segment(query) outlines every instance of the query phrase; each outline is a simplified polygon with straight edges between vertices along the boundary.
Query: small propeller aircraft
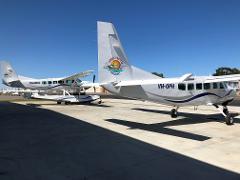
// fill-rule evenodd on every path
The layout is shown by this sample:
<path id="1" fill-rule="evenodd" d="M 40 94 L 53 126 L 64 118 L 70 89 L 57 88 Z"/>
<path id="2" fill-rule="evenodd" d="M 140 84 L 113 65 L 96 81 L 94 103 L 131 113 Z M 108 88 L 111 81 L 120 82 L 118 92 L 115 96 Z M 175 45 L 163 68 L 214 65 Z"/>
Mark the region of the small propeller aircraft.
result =
<path id="1" fill-rule="evenodd" d="M 2 83 L 6 85 L 15 88 L 19 88 L 35 90 L 63 90 L 63 94 L 61 95 L 46 95 L 42 96 L 37 93 L 33 93 L 30 97 L 30 98 L 41 99 L 51 100 L 56 101 L 59 105 L 61 102 L 65 102 L 65 104 L 72 103 L 91 102 L 97 100 L 99 100 L 99 105 L 101 102 L 101 100 L 99 95 L 86 95 L 85 92 L 86 89 L 97 86 L 97 83 L 94 82 L 95 80 L 95 74 L 93 77 L 93 82 L 85 81 L 82 81 L 78 78 L 83 78 L 91 74 L 94 71 L 90 70 L 86 71 L 69 76 L 68 77 L 54 78 L 36 79 L 18 75 L 12 67 L 9 62 L 5 61 L 0 61 L 1 71 L 3 75 Z M 79 95 L 70 95 L 68 91 L 66 91 L 71 89 L 76 89 L 79 91 Z"/>
<path id="2" fill-rule="evenodd" d="M 222 113 L 225 118 L 226 124 L 230 125 L 233 124 L 233 118 L 229 112 L 227 106 L 233 100 L 236 95 L 236 90 L 227 85 L 228 82 L 240 81 L 240 74 L 236 75 L 214 76 L 194 76 L 191 74 L 186 74 L 181 77 L 173 78 L 162 78 L 135 67 L 130 64 L 122 46 L 118 35 L 112 23 L 104 22 L 97 22 L 98 34 L 98 73 L 99 84 L 112 93 L 122 96 L 136 99 L 140 99 L 168 105 L 174 107 L 171 111 L 171 117 L 175 119 L 178 115 L 178 111 L 179 107 L 186 106 L 213 105 Z"/>
<path id="3" fill-rule="evenodd" d="M 72 75 L 67 77 L 55 78 L 36 79 L 23 76 L 19 75 L 17 75 L 15 71 L 9 63 L 5 61 L 0 61 L 1 71 L 3 75 L 3 79 L 2 80 L 3 84 L 4 84 L 11 87 L 27 89 L 38 90 L 60 89 L 61 89 L 69 87 L 81 87 L 81 85 L 91 83 L 87 81 L 82 81 L 78 78 L 83 78 L 89 75 L 94 71 L 90 70 Z"/>
<path id="4" fill-rule="evenodd" d="M 37 93 L 33 93 L 31 96 L 32 99 L 40 99 L 45 100 L 56 101 L 58 105 L 59 104 L 64 103 L 66 104 L 81 103 L 89 103 L 98 100 L 99 100 L 98 103 L 99 104 L 103 103 L 99 95 L 86 95 L 88 94 L 82 95 L 72 95 L 67 91 L 63 90 L 63 94 L 61 95 L 50 95 L 44 94 L 46 95 L 40 95 Z"/>

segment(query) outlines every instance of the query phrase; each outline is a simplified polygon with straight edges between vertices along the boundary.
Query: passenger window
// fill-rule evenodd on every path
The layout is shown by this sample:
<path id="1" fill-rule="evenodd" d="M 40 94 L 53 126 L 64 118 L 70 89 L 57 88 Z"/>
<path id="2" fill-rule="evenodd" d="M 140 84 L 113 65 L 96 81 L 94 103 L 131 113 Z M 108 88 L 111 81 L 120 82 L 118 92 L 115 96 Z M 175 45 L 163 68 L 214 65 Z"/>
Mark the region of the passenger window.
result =
<path id="1" fill-rule="evenodd" d="M 64 82 L 61 80 L 59 80 L 58 83 L 61 84 Z"/>
<path id="2" fill-rule="evenodd" d="M 202 90 L 202 83 L 197 83 L 196 86 L 197 91 L 198 90 Z"/>
<path id="3" fill-rule="evenodd" d="M 218 83 L 213 83 L 213 89 L 218 89 Z"/>
<path id="4" fill-rule="evenodd" d="M 42 81 L 42 84 L 47 84 L 47 82 L 46 81 Z"/>
<path id="5" fill-rule="evenodd" d="M 178 84 L 178 89 L 181 90 L 186 90 L 186 85 L 182 83 L 180 84 Z"/>
<path id="6" fill-rule="evenodd" d="M 210 89 L 210 83 L 204 83 L 204 89 L 206 90 Z"/>
<path id="7" fill-rule="evenodd" d="M 53 81 L 53 84 L 57 84 L 57 81 Z"/>
<path id="8" fill-rule="evenodd" d="M 48 81 L 48 84 L 52 84 L 52 81 Z"/>
<path id="9" fill-rule="evenodd" d="M 76 80 L 72 80 L 72 83 L 76 82 L 74 81 Z"/>
<path id="10" fill-rule="evenodd" d="M 194 90 L 194 85 L 195 84 L 192 83 L 188 84 L 188 90 Z"/>
<path id="11" fill-rule="evenodd" d="M 222 82 L 220 84 L 220 89 L 224 89 L 224 86 Z"/>

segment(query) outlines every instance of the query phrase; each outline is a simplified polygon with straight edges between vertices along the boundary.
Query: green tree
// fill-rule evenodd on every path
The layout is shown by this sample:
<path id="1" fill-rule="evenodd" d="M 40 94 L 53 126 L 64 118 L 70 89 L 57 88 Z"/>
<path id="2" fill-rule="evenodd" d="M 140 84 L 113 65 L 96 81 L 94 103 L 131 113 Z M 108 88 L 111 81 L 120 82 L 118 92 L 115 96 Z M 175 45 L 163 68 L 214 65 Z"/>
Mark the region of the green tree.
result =
<path id="1" fill-rule="evenodd" d="M 217 71 L 212 75 L 215 76 L 227 75 L 236 74 L 240 74 L 240 70 L 237 68 L 222 67 L 219 68 L 215 70 Z"/>
<path id="2" fill-rule="evenodd" d="M 152 74 L 153 74 L 160 77 L 164 78 L 164 77 L 163 73 L 152 72 Z"/>

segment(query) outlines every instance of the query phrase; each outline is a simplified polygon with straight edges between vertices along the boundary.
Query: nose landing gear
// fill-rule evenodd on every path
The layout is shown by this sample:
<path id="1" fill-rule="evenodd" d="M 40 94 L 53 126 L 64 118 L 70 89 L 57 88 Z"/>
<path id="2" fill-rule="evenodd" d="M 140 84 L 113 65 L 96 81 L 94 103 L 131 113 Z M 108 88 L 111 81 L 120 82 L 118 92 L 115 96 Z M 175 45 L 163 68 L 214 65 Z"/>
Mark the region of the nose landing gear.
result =
<path id="1" fill-rule="evenodd" d="M 180 107 L 177 107 L 171 110 L 171 117 L 173 118 L 177 118 L 178 116 L 178 108 Z"/>
<path id="2" fill-rule="evenodd" d="M 229 111 L 226 105 L 222 105 L 222 107 L 221 107 L 218 105 L 214 105 L 223 115 L 225 117 L 225 121 L 227 125 L 233 125 L 234 123 L 234 119 L 233 118 L 229 112 Z"/>

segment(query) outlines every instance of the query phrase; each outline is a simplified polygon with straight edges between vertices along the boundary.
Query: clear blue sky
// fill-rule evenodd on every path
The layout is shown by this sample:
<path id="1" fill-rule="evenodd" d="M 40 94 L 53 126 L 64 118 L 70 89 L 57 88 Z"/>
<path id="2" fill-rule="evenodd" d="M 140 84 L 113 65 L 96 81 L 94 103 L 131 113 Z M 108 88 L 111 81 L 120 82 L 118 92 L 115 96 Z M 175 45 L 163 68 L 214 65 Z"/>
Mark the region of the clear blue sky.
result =
<path id="1" fill-rule="evenodd" d="M 223 66 L 236 67 L 240 68 L 240 0 L 234 0 L 159 0 L 123 1 L 86 0 L 84 1 L 78 0 L 0 0 L 0 59 L 10 61 L 18 73 L 27 76 L 39 78 L 42 77 L 55 77 L 68 75 L 89 69 L 97 70 L 97 43 L 96 20 L 109 21 L 114 23 L 129 59 L 132 64 L 148 71 L 162 72 L 167 77 L 179 76 L 185 73 L 191 72 L 197 75 L 208 75 L 213 73 L 217 67 Z"/>

